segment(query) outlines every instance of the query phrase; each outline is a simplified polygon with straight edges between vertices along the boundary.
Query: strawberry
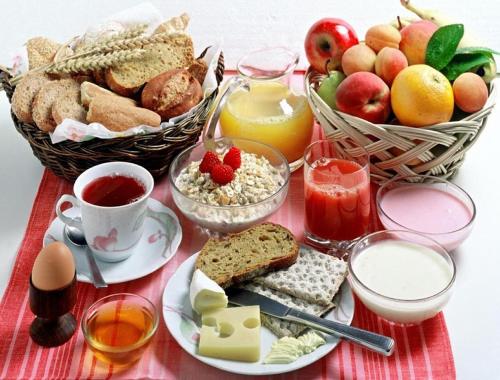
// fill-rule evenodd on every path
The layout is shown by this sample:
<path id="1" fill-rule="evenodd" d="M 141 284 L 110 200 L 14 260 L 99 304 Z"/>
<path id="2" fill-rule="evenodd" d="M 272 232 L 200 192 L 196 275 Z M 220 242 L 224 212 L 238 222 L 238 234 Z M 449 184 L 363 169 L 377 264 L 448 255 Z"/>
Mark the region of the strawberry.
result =
<path id="1" fill-rule="evenodd" d="M 241 153 L 239 149 L 235 147 L 231 147 L 224 157 L 223 162 L 228 165 L 232 167 L 233 170 L 237 170 L 241 165 Z"/>
<path id="2" fill-rule="evenodd" d="M 214 166 L 221 164 L 221 163 L 216 153 L 215 153 L 211 151 L 207 151 L 204 156 L 199 166 L 199 169 L 201 173 L 210 173 Z"/>
<path id="3" fill-rule="evenodd" d="M 220 185 L 225 185 L 229 183 L 233 180 L 234 176 L 234 172 L 231 166 L 224 164 L 218 164 L 213 167 L 211 173 L 211 177 L 214 182 Z"/>

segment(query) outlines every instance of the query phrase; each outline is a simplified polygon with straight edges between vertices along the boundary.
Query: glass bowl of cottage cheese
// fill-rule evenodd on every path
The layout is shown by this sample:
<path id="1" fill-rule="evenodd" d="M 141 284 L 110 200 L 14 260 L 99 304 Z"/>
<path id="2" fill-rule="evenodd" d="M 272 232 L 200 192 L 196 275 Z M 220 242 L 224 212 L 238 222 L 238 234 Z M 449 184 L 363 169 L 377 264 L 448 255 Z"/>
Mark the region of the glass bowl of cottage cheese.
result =
<path id="1" fill-rule="evenodd" d="M 241 151 L 241 166 L 235 170 L 233 180 L 225 185 L 221 185 L 212 180 L 210 173 L 201 173 L 200 164 L 207 150 L 202 142 L 183 151 L 175 158 L 170 167 L 169 174 L 169 180 L 174 201 L 179 210 L 189 219 L 200 226 L 217 233 L 228 233 L 239 232 L 263 221 L 276 211 L 283 203 L 288 192 L 290 173 L 289 165 L 285 157 L 276 149 L 268 145 L 248 139 L 224 137 L 214 140 L 215 146 L 211 149 L 222 160 L 225 154 L 234 146 Z"/>

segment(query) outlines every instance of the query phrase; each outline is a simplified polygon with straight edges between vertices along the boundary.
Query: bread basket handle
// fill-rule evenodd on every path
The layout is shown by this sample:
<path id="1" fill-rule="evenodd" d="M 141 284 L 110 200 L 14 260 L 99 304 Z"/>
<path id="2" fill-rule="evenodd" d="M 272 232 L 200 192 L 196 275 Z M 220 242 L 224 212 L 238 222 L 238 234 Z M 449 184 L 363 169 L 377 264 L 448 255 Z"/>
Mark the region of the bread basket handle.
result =
<path id="1" fill-rule="evenodd" d="M 219 95 L 214 102 L 214 110 L 208 118 L 203 131 L 202 140 L 207 151 L 211 150 L 215 150 L 215 146 L 214 137 L 217 124 L 222 110 L 227 101 L 229 95 L 233 93 L 236 89 L 241 88 L 247 91 L 250 91 L 249 81 L 238 76 L 234 76 L 227 81 Z"/>

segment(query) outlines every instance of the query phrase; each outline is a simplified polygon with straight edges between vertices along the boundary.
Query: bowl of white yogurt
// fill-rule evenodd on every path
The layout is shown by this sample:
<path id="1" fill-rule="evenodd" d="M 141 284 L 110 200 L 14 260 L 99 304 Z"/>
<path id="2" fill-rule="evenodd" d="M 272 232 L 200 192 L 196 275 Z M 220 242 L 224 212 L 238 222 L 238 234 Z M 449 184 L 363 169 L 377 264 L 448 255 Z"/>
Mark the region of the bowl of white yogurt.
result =
<path id="1" fill-rule="evenodd" d="M 456 267 L 454 261 L 445 248 L 434 240 L 422 234 L 406 231 L 387 230 L 373 233 L 362 238 L 355 244 L 350 255 L 348 264 L 349 270 L 348 280 L 353 291 L 367 308 L 388 321 L 403 324 L 416 324 L 433 317 L 440 312 L 450 299 L 455 281 L 456 273 Z"/>

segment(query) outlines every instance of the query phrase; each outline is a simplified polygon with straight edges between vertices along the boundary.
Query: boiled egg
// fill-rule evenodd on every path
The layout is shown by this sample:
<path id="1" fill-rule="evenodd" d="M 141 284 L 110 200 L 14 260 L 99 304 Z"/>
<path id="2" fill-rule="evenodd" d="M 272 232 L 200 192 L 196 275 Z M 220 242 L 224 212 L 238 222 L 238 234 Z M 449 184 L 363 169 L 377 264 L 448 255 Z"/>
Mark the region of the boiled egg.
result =
<path id="1" fill-rule="evenodd" d="M 48 291 L 64 288 L 72 282 L 75 275 L 75 264 L 73 256 L 70 250 L 64 243 L 56 241 L 49 244 L 41 250 L 36 258 L 32 269 L 31 280 L 33 285 L 38 289 Z"/>

